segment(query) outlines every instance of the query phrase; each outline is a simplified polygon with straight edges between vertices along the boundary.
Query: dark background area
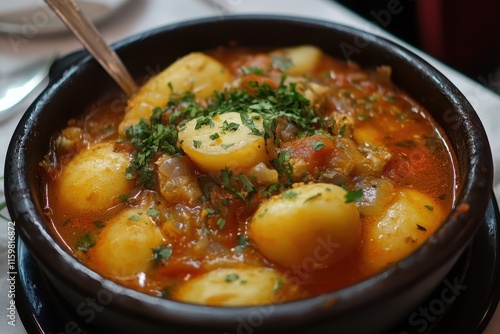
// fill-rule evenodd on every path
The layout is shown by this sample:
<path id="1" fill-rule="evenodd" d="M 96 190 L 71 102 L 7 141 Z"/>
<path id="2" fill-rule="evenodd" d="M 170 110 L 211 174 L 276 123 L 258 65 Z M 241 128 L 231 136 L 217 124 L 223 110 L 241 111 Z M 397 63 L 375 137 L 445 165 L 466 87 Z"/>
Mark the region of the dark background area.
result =
<path id="1" fill-rule="evenodd" d="M 396 36 L 429 54 L 481 84 L 500 94 L 500 0 L 494 0 L 335 0 L 343 5 Z"/>

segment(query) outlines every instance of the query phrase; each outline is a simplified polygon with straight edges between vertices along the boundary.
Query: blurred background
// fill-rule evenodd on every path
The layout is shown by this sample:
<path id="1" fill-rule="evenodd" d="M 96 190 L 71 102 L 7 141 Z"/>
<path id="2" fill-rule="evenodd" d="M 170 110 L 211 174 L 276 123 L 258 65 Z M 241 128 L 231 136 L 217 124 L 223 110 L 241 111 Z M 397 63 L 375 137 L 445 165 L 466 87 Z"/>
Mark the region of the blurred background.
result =
<path id="1" fill-rule="evenodd" d="M 499 94 L 500 90 L 500 1 L 495 0 L 371 0 L 336 0 L 365 18 L 409 43 L 431 55 Z"/>

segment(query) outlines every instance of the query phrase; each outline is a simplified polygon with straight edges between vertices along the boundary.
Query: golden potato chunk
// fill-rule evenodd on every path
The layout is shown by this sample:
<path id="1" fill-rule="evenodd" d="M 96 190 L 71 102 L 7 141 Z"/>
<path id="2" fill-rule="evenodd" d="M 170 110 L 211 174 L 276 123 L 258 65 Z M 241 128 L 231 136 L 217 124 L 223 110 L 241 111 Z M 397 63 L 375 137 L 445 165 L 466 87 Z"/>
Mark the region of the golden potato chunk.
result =
<path id="1" fill-rule="evenodd" d="M 104 210 L 120 202 L 117 196 L 128 193 L 133 188 L 133 181 L 125 179 L 125 171 L 130 162 L 131 158 L 127 153 L 115 151 L 113 142 L 102 142 L 91 146 L 87 149 L 80 151 L 64 168 L 55 189 L 58 199 L 63 207 L 70 211 L 75 211 L 86 212 Z"/>
<path id="2" fill-rule="evenodd" d="M 219 172 L 227 167 L 234 171 L 239 171 L 250 168 L 262 162 L 266 163 L 268 160 L 265 140 L 263 136 L 254 134 L 249 126 L 243 124 L 239 113 L 235 112 L 231 112 L 213 116 L 206 124 L 199 126 L 200 118 L 192 120 L 179 130 L 179 143 L 186 154 L 202 169 L 209 172 Z M 251 114 L 250 117 L 254 117 L 253 124 L 257 130 L 263 131 L 263 121 L 262 117 L 256 114 Z"/>
<path id="3" fill-rule="evenodd" d="M 270 56 L 283 57 L 291 62 L 291 66 L 284 69 L 284 72 L 291 75 L 302 75 L 309 71 L 313 70 L 317 65 L 322 55 L 322 51 L 318 48 L 314 46 L 310 45 L 301 45 L 277 50 L 272 52 Z"/>
<path id="4" fill-rule="evenodd" d="M 418 191 L 408 188 L 398 193 L 394 201 L 382 215 L 378 220 L 366 225 L 366 234 L 362 249 L 362 255 L 366 263 L 375 270 L 379 270 L 404 258 L 421 245 L 440 225 L 445 218 L 446 214 L 436 202 L 428 196 Z"/>
<path id="5" fill-rule="evenodd" d="M 318 183 L 298 186 L 272 198 L 262 204 L 255 213 L 250 223 L 249 236 L 255 246 L 270 260 L 284 266 L 302 265 L 307 259 L 313 259 L 319 268 L 326 266 L 339 260 L 358 247 L 360 243 L 361 233 L 361 224 L 358 211 L 354 203 L 346 203 L 346 191 L 340 187 L 330 184 Z"/>
<path id="6" fill-rule="evenodd" d="M 158 247 L 164 242 L 163 237 L 159 229 L 146 213 L 146 210 L 136 209 L 127 209 L 109 221 L 98 237 L 95 247 L 91 251 L 90 255 L 101 272 L 108 276 L 123 278 L 129 277 L 145 271 L 152 265 L 153 249 Z"/>
<path id="7" fill-rule="evenodd" d="M 271 268 L 251 267 L 245 268 L 219 268 L 184 282 L 173 294 L 173 298 L 177 300 L 192 303 L 219 306 L 235 306 L 258 305 L 273 303 L 276 294 L 283 282 L 280 274 Z"/>
<path id="8" fill-rule="evenodd" d="M 162 108 L 166 106 L 172 93 L 181 94 L 190 91 L 194 93 L 197 98 L 207 98 L 215 91 L 223 90 L 224 84 L 231 80 L 231 76 L 229 72 L 220 62 L 209 56 L 199 52 L 194 52 L 179 59 L 157 75 L 148 80 L 133 97 L 129 100 L 125 115 L 119 127 L 120 133 L 123 133 L 127 127 L 138 123 L 141 118 L 148 120 L 152 113 L 152 110 L 156 107 Z"/>

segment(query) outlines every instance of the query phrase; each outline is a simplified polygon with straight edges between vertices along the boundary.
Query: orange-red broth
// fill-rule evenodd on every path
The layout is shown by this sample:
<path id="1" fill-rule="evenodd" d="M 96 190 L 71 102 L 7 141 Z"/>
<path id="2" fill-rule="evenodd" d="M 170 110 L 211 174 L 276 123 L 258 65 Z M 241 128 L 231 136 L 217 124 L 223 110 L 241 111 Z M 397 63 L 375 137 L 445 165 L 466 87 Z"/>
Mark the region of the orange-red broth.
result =
<path id="1" fill-rule="evenodd" d="M 281 302 L 316 295 L 341 288 L 369 277 L 392 263 L 391 254 L 386 262 L 381 262 L 388 251 L 374 244 L 381 235 L 376 229 L 383 214 L 365 215 L 361 209 L 363 202 L 356 204 L 361 211 L 362 236 L 356 248 L 340 260 L 326 267 L 319 264 L 315 257 L 321 257 L 335 251 L 335 246 L 326 238 L 318 241 L 319 249 L 298 265 L 284 266 L 274 263 L 261 254 L 248 238 L 248 224 L 259 205 L 269 197 L 261 194 L 266 185 L 258 185 L 258 192 L 247 202 L 235 198 L 220 182 L 190 163 L 194 176 L 203 189 L 209 189 L 210 200 L 203 201 L 170 203 L 160 194 L 156 185 L 149 190 L 139 186 L 115 201 L 116 205 L 99 211 L 73 212 L 60 203 L 65 194 L 57 191 L 59 178 L 67 163 L 81 150 L 96 142 L 114 141 L 116 150 L 132 152 L 133 148 L 128 142 L 121 142 L 117 129 L 123 115 L 123 108 L 117 108 L 116 97 L 112 96 L 97 102 L 79 118 L 69 121 L 69 133 L 77 127 L 77 144 L 61 147 L 62 134 L 54 142 L 54 147 L 43 164 L 46 168 L 46 209 L 54 230 L 61 241 L 77 258 L 94 270 L 128 287 L 153 295 L 176 299 L 176 289 L 185 282 L 216 268 L 236 268 L 243 265 L 272 268 L 282 275 L 273 289 L 274 297 L 263 302 Z M 417 221 L 411 234 L 403 236 L 407 250 L 397 251 L 396 258 L 403 257 L 424 241 L 439 225 L 452 205 L 458 176 L 454 167 L 453 156 L 443 134 L 426 110 L 390 82 L 387 68 L 369 72 L 355 64 L 342 62 L 323 54 L 314 69 L 302 76 L 329 89 L 318 113 L 324 118 L 336 114 L 339 121 L 346 114 L 353 123 L 341 130 L 341 121 L 334 125 L 334 135 L 316 135 L 283 142 L 279 150 L 290 150 L 292 158 L 305 162 L 305 172 L 294 176 L 294 182 L 328 182 L 340 184 L 348 190 L 363 189 L 367 198 L 367 189 L 376 189 L 377 183 L 372 180 L 383 180 L 391 185 L 381 196 L 378 212 L 383 212 L 395 202 L 395 196 L 403 189 L 413 189 L 433 200 L 431 205 L 425 205 L 425 209 L 437 215 L 435 221 Z M 81 250 L 82 238 L 99 242 L 99 235 L 111 218 L 126 209 L 145 202 L 160 214 L 149 216 L 163 232 L 169 234 L 166 244 L 171 253 L 167 260 L 153 261 L 153 250 L 146 271 L 127 277 L 113 277 L 94 256 L 94 247 Z M 207 53 L 227 67 L 233 77 L 241 78 L 243 89 L 252 90 L 254 86 L 247 84 L 254 81 L 275 85 L 276 70 L 243 74 L 241 68 L 272 68 L 273 61 L 269 54 L 260 50 L 241 48 L 220 48 Z M 378 172 L 364 177 L 362 165 L 342 153 L 353 148 L 378 147 L 391 155 Z M 176 230 L 165 226 L 165 216 L 161 211 L 179 212 Z M 225 306 L 224 296 L 198 302 Z M 336 168 L 341 171 L 341 176 L 321 177 Z M 311 148 L 314 141 L 323 141 L 324 147 L 317 151 Z M 221 217 L 226 221 L 222 228 L 217 222 Z M 226 281 L 229 287 L 236 275 Z"/>

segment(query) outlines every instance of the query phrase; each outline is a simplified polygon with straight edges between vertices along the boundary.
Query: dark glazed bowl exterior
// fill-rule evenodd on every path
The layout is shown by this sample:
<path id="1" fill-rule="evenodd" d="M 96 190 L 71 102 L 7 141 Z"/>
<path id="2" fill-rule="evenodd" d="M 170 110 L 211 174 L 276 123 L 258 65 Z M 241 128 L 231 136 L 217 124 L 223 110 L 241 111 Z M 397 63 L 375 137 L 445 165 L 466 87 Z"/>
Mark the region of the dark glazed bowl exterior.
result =
<path id="1" fill-rule="evenodd" d="M 251 307 L 214 307 L 186 304 L 145 295 L 107 280 L 83 265 L 58 244 L 46 222 L 39 164 L 49 149 L 50 138 L 64 127 L 69 119 L 76 116 L 105 94 L 118 88 L 94 60 L 88 57 L 71 67 L 48 87 L 26 113 L 15 132 L 8 151 L 5 179 L 8 209 L 21 237 L 53 285 L 72 306 L 82 321 L 106 332 L 231 333 L 289 332 L 314 333 L 365 333 L 386 331 L 411 312 L 442 280 L 469 243 L 483 218 L 491 192 L 492 176 L 491 154 L 484 129 L 472 107 L 455 86 L 440 73 L 413 53 L 389 41 L 355 29 L 327 22 L 300 18 L 271 16 L 227 16 L 180 23 L 138 35 L 115 45 L 117 52 L 137 80 L 165 67 L 179 57 L 193 51 L 205 50 L 237 41 L 241 45 L 274 47 L 301 44 L 315 44 L 332 56 L 357 62 L 363 67 L 392 66 L 393 81 L 429 110 L 446 133 L 457 157 L 460 177 L 456 205 L 441 228 L 418 250 L 386 271 L 352 286 L 316 297 L 282 304 Z M 99 307 L 92 307 L 88 300 L 93 300 Z"/>

